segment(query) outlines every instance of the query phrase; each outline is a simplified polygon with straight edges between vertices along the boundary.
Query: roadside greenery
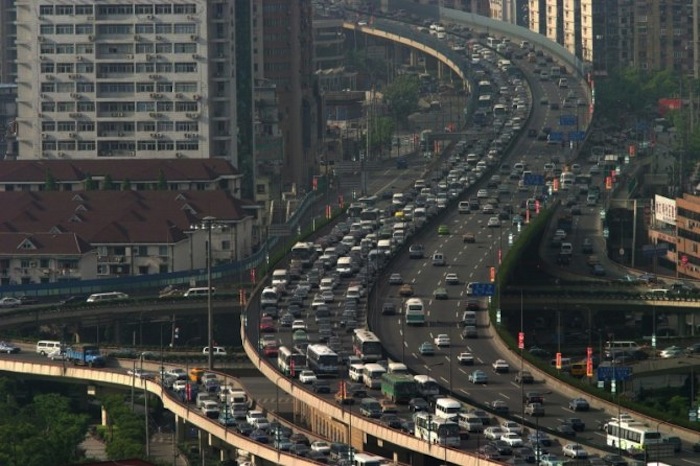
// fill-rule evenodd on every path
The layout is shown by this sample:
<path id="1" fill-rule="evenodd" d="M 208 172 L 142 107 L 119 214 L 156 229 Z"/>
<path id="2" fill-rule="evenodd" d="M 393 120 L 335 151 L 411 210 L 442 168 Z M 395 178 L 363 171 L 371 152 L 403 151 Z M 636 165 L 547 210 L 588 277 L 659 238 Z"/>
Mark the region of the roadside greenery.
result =
<path id="1" fill-rule="evenodd" d="M 0 464 L 4 466 L 42 466 L 52 464 L 69 464 L 80 460 L 82 455 L 78 447 L 86 435 L 88 428 L 88 417 L 83 414 L 75 414 L 76 409 L 68 398 L 57 394 L 38 394 L 28 401 L 17 396 L 25 391 L 17 382 L 4 378 L 0 380 L 0 439 Z"/>

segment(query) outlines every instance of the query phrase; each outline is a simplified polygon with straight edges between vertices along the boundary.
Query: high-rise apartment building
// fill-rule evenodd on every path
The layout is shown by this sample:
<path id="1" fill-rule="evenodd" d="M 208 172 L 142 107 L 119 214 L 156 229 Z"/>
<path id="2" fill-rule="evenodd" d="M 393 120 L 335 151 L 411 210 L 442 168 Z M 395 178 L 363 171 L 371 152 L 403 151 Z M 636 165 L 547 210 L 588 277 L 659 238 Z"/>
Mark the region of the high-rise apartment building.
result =
<path id="1" fill-rule="evenodd" d="M 318 91 L 314 75 L 313 55 L 312 0 L 254 0 L 254 43 L 253 47 L 254 73 L 256 81 L 274 85 L 276 89 L 280 117 L 279 124 L 282 133 L 284 156 L 281 167 L 283 191 L 291 188 L 310 189 L 313 174 L 316 166 L 318 143 L 321 132 L 318 101 Z"/>
<path id="2" fill-rule="evenodd" d="M 14 83 L 16 79 L 16 65 L 15 60 L 17 57 L 17 52 L 15 43 L 16 33 L 16 27 L 15 23 L 16 17 L 15 4 L 15 0 L 0 0 L 0 84 Z"/>
<path id="3" fill-rule="evenodd" d="M 563 0 L 562 4 L 563 12 L 563 45 L 568 51 L 576 56 L 581 56 L 581 10 L 580 6 L 581 0 Z"/>
<path id="4" fill-rule="evenodd" d="M 18 137 L 20 158 L 193 158 L 222 157 L 239 166 L 237 154 L 235 10 L 230 2 L 222 0 L 148 1 L 136 3 L 117 0 L 62 2 L 42 0 L 16 0 L 17 28 Z"/>

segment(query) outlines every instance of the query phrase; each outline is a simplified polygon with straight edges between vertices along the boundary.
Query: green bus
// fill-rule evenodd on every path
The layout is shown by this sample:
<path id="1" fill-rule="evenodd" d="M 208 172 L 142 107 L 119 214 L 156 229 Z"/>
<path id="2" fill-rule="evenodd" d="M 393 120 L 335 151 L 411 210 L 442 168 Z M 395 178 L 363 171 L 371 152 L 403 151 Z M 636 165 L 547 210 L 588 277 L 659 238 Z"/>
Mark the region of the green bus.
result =
<path id="1" fill-rule="evenodd" d="M 381 391 L 383 395 L 398 404 L 406 404 L 413 398 L 417 396 L 417 385 L 412 375 L 406 374 L 383 373 L 381 381 Z"/>

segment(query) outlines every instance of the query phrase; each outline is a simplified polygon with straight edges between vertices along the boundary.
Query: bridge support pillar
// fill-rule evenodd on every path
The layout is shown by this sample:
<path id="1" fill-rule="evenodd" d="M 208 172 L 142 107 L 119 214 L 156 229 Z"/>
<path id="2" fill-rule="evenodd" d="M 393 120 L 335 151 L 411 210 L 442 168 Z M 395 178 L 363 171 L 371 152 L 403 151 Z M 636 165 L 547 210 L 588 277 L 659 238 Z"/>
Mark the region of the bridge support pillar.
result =
<path id="1" fill-rule="evenodd" d="M 176 442 L 179 443 L 184 442 L 185 438 L 186 430 L 186 423 L 184 419 L 176 415 L 175 418 L 175 422 Z"/>
<path id="2" fill-rule="evenodd" d="M 438 61 L 437 64 L 437 74 L 438 80 L 442 80 L 442 79 L 444 75 L 444 64 L 440 61 Z"/>
<path id="3" fill-rule="evenodd" d="M 108 414 L 104 405 L 102 405 L 101 408 L 101 425 L 103 426 L 107 426 L 108 424 Z"/>
<path id="4" fill-rule="evenodd" d="M 121 323 L 118 319 L 113 322 L 113 341 L 120 342 L 122 341 L 121 338 L 122 337 L 121 333 Z"/>
<path id="5" fill-rule="evenodd" d="M 414 50 L 410 50 L 409 55 L 409 64 L 412 66 L 416 66 L 418 63 L 418 53 Z"/>

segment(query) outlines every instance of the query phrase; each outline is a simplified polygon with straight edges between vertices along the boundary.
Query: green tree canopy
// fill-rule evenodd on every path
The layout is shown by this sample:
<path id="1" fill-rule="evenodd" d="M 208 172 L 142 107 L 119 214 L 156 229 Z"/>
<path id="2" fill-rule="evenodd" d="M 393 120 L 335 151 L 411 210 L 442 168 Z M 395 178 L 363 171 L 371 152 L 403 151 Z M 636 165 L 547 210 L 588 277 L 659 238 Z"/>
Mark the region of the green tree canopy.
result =
<path id="1" fill-rule="evenodd" d="M 114 190 L 116 187 L 113 179 L 111 175 L 110 174 L 106 174 L 103 181 L 103 185 L 102 189 L 106 191 L 107 190 Z"/>
<path id="2" fill-rule="evenodd" d="M 408 116 L 418 110 L 418 104 L 420 84 L 418 77 L 413 75 L 400 75 L 390 84 L 386 88 L 384 92 L 384 98 L 389 107 L 389 110 L 394 119 L 402 124 L 408 122 Z"/>

